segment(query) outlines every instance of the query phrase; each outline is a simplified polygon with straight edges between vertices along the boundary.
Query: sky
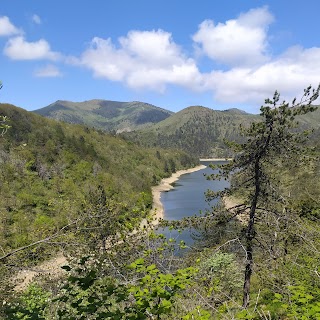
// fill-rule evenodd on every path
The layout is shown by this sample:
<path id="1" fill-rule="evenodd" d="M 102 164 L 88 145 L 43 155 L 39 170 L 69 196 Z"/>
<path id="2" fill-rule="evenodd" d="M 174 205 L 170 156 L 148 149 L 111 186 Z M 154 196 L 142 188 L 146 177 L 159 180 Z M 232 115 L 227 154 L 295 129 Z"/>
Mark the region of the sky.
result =
<path id="1" fill-rule="evenodd" d="M 133 0 L 54 0 L 0 0 L 0 79 L 3 84 L 0 94 L 0 102 L 10 103 L 28 110 L 40 109 L 60 99 L 78 102 L 93 99 L 101 99 L 119 101 L 143 101 L 176 112 L 193 105 L 199 105 L 218 110 L 237 108 L 256 114 L 266 98 L 272 97 L 275 90 L 281 93 L 281 98 L 290 101 L 295 97 L 299 98 L 308 85 L 317 86 L 320 82 L 320 71 L 319 0 L 268 1 L 254 0 Z"/>

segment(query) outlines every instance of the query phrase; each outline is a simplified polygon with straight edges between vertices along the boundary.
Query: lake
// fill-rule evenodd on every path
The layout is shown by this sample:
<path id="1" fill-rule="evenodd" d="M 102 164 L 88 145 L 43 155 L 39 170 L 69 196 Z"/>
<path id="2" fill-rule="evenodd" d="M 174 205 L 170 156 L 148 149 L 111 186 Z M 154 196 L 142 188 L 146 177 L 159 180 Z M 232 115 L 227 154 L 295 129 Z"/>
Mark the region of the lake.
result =
<path id="1" fill-rule="evenodd" d="M 223 190 L 224 188 L 229 186 L 229 181 L 206 180 L 205 174 L 217 173 L 217 170 L 213 171 L 209 166 L 210 163 L 217 164 L 222 164 L 227 162 L 225 161 L 207 161 L 200 164 L 206 165 L 206 168 L 180 176 L 178 180 L 173 184 L 174 188 L 168 191 L 162 192 L 160 199 L 163 205 L 164 211 L 164 219 L 169 220 L 178 220 L 188 216 L 192 216 L 200 212 L 210 208 L 213 203 L 213 201 L 210 206 L 205 200 L 205 192 L 209 189 L 215 191 Z M 168 228 L 160 229 L 160 232 L 165 234 L 167 237 L 176 238 L 179 240 L 184 240 L 188 245 L 192 245 L 193 241 L 189 230 L 182 231 L 181 234 L 174 230 L 169 231 Z"/>

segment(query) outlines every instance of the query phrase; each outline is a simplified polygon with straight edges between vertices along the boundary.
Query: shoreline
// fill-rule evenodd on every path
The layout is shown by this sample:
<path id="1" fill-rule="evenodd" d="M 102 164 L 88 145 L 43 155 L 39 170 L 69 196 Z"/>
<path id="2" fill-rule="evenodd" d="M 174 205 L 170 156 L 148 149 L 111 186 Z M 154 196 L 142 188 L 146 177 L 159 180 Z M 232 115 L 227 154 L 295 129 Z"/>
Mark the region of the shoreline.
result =
<path id="1" fill-rule="evenodd" d="M 55 257 L 49 260 L 45 261 L 32 270 L 28 270 L 28 269 L 18 272 L 14 279 L 17 283 L 14 290 L 19 291 L 24 290 L 28 284 L 32 282 L 33 278 L 37 275 L 42 274 L 63 274 L 61 267 L 62 266 L 67 263 L 66 258 L 60 253 Z M 170 190 L 174 188 L 171 184 L 179 179 L 181 175 L 194 172 L 206 168 L 205 164 L 196 166 L 196 167 L 188 169 L 178 171 L 167 178 L 162 179 L 158 185 L 151 188 L 152 192 L 153 201 L 153 205 L 151 211 L 151 224 L 155 226 L 158 224 L 160 219 L 163 219 L 164 215 L 164 209 L 160 199 L 161 195 L 161 192 Z M 141 228 L 148 224 L 147 220 L 146 218 L 141 222 L 140 227 Z"/>
<path id="2" fill-rule="evenodd" d="M 167 178 L 162 179 L 158 185 L 151 188 L 152 192 L 153 202 L 152 208 L 150 212 L 151 216 L 151 224 L 155 226 L 159 223 L 160 219 L 163 219 L 164 215 L 164 209 L 160 199 L 161 195 L 161 192 L 170 190 L 174 188 L 171 184 L 178 180 L 181 175 L 194 172 L 206 168 L 206 165 L 199 165 L 195 167 L 188 169 L 178 171 Z M 66 258 L 60 253 L 55 257 L 47 261 L 45 261 L 32 270 L 23 270 L 17 273 L 17 274 L 13 279 L 18 282 L 15 286 L 15 291 L 20 291 L 26 288 L 26 287 L 33 279 L 36 275 L 43 274 L 63 274 L 61 267 L 62 266 L 67 263 Z M 142 228 L 149 223 L 146 221 L 150 219 L 146 218 L 141 223 L 139 228 Z"/>
<path id="3" fill-rule="evenodd" d="M 205 168 L 207 167 L 204 165 L 199 165 L 193 168 L 182 170 L 180 170 L 172 174 L 170 177 L 162 179 L 159 185 L 151 187 L 152 190 L 153 204 L 151 211 L 151 215 L 153 219 L 152 224 L 156 226 L 159 222 L 159 220 L 164 218 L 164 210 L 163 205 L 160 198 L 161 198 L 161 192 L 168 191 L 174 188 L 171 184 L 178 180 L 180 176 L 189 173 L 195 172 Z"/>

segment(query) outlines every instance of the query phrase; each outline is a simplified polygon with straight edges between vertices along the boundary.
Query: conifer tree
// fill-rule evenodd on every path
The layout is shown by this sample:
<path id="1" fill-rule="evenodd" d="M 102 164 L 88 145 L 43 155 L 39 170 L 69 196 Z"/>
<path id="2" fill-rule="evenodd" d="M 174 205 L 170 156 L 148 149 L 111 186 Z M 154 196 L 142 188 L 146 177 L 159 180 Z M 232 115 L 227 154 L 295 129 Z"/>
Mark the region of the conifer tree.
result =
<path id="1" fill-rule="evenodd" d="M 289 165 L 297 165 L 306 158 L 303 150 L 307 133 L 297 129 L 296 117 L 317 110 L 312 104 L 318 97 L 320 86 L 316 89 L 309 86 L 305 91 L 299 103 L 295 98 L 291 103 L 280 101 L 280 94 L 276 91 L 272 99 L 265 99 L 265 105 L 260 108 L 261 121 L 252 123 L 249 128 L 242 128 L 242 133 L 245 138 L 245 142 L 240 144 L 236 143 L 228 143 L 235 156 L 230 163 L 220 166 L 220 174 L 211 176 L 212 179 L 232 177 L 231 187 L 217 193 L 208 193 L 208 198 L 213 198 L 234 195 L 239 189 L 243 190 L 243 202 L 230 209 L 235 216 L 241 213 L 246 214 L 245 222 L 244 247 L 246 255 L 243 290 L 243 307 L 247 308 L 249 304 L 251 278 L 254 264 L 254 251 L 256 236 L 256 221 L 268 213 L 282 212 L 278 209 L 285 206 L 285 200 L 279 191 L 277 178 L 271 173 L 276 168 L 282 168 Z"/>
<path id="2" fill-rule="evenodd" d="M 10 127 L 8 124 L 8 118 L 6 116 L 0 115 L 0 136 L 3 136 Z M 1 90 L 3 86 L 0 80 L 0 90 Z"/>

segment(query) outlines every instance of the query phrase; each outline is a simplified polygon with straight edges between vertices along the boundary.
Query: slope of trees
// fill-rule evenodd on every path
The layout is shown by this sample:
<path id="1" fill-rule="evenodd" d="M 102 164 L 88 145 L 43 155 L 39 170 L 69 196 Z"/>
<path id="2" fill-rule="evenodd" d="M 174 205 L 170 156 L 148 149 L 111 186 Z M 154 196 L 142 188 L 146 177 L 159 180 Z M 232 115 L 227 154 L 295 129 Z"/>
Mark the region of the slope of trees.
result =
<path id="1" fill-rule="evenodd" d="M 232 109 L 223 111 L 212 110 L 208 108 L 198 106 L 196 107 L 189 107 L 152 126 L 141 130 L 123 134 L 128 139 L 145 146 L 172 148 L 177 148 L 198 156 L 201 158 L 222 157 L 232 157 L 233 153 L 227 146 L 224 141 L 226 140 L 240 142 L 245 142 L 241 137 L 239 126 L 241 125 L 245 127 L 250 125 L 252 122 L 256 122 L 262 120 L 260 116 L 246 113 L 236 109 Z M 309 128 L 320 129 L 320 110 L 316 110 L 312 115 L 308 114 L 298 116 L 301 130 L 305 130 Z"/>
<path id="2" fill-rule="evenodd" d="M 9 120 L 11 127 L 1 139 L 0 148 L 0 171 L 1 175 L 0 202 L 0 212 L 1 230 L 0 234 L 1 252 L 0 256 L 6 256 L 8 252 L 53 235 L 58 235 L 49 241 L 52 245 L 49 250 L 47 245 L 40 245 L 20 254 L 22 258 L 27 255 L 28 260 L 22 259 L 21 261 L 34 261 L 45 259 L 52 251 L 52 247 L 60 248 L 59 241 L 66 244 L 70 242 L 85 241 L 97 242 L 97 234 L 89 231 L 97 229 L 104 223 L 109 234 L 116 234 L 120 225 L 132 230 L 148 213 L 152 205 L 151 186 L 157 184 L 162 178 L 170 175 L 172 171 L 196 165 L 196 160 L 179 151 L 167 151 L 159 149 L 143 149 L 110 135 L 80 126 L 73 126 L 53 121 L 12 106 L 1 104 L 0 113 Z M 97 200 L 101 204 L 116 208 L 103 216 L 94 216 L 92 208 L 97 206 Z M 87 232 L 76 231 L 84 228 L 82 224 L 87 224 Z M 5 264 L 15 265 L 10 259 Z M 60 235 L 70 234 L 62 240 Z M 16 262 L 20 255 L 16 254 L 14 258 Z M 167 163 L 175 164 L 168 168 Z M 76 233 L 77 239 L 73 240 Z"/>
<path id="3" fill-rule="evenodd" d="M 200 157 L 221 157 L 230 156 L 224 142 L 224 139 L 235 140 L 239 138 L 239 126 L 241 123 L 249 125 L 252 121 L 257 121 L 258 117 L 244 113 L 240 113 L 234 110 L 226 111 L 216 111 L 202 107 L 189 107 L 179 112 L 167 119 L 151 127 L 138 131 L 128 133 L 124 135 L 127 139 L 132 140 L 146 146 L 157 146 L 167 148 L 177 148 Z"/>
<path id="4" fill-rule="evenodd" d="M 11 319 L 278 319 L 320 319 L 320 235 L 319 225 L 320 211 L 319 146 L 306 140 L 307 134 L 296 129 L 295 117 L 314 111 L 311 103 L 319 96 L 319 89 L 307 88 L 300 103 L 280 103 L 278 92 L 261 109 L 261 121 L 242 129 L 243 135 L 241 142 L 228 144 L 236 155 L 228 165 L 220 167 L 220 174 L 211 178 L 231 178 L 231 187 L 216 194 L 208 192 L 208 198 L 233 196 L 237 197 L 237 205 L 230 207 L 220 203 L 204 214 L 175 224 L 181 227 L 191 226 L 199 231 L 198 246 L 182 255 L 176 253 L 185 248 L 185 244 L 145 230 L 130 235 L 132 217 L 140 216 L 146 205 L 145 193 L 135 198 L 133 190 L 141 184 L 141 190 L 145 191 L 143 182 L 127 189 L 123 195 L 120 189 L 112 193 L 100 184 L 94 189 L 84 188 L 84 200 L 77 212 L 84 217 L 84 224 L 73 233 L 82 243 L 81 250 L 73 250 L 69 255 L 68 265 L 64 267 L 68 274 L 60 279 L 40 278 L 25 291 L 14 295 L 6 295 L 6 302 L 2 308 L 4 317 Z M 76 150 L 81 150 L 81 159 L 101 159 L 100 166 L 103 171 L 104 147 L 99 139 L 100 134 L 80 127 L 71 127 L 67 130 L 63 126 L 65 137 L 70 129 L 76 138 L 75 130 L 80 131 L 85 143 L 90 135 L 95 136 L 92 149 L 83 150 L 78 144 Z M 167 174 L 182 162 L 188 162 L 186 155 L 180 155 L 180 162 L 159 149 L 153 153 Z M 130 153 L 133 167 L 125 167 L 138 175 L 142 174 L 151 183 L 158 178 L 136 170 L 146 157 L 152 160 L 145 150 L 141 158 Z M 90 177 L 83 162 L 80 169 L 78 178 L 73 178 L 75 182 L 80 181 L 72 190 L 74 194 Z M 117 141 L 113 147 L 121 154 L 123 146 L 130 150 L 131 143 Z M 25 144 L 23 140 L 15 147 L 3 145 L 4 151 L 9 153 Z M 35 172 L 28 168 L 30 176 L 39 176 L 35 162 Z M 60 184 L 69 177 L 66 170 Z M 80 157 L 71 165 L 77 167 Z M 129 190 L 133 197 L 128 200 Z M 112 224 L 116 233 L 109 229 Z M 107 144 L 112 145 L 112 136 Z M 25 174 L 25 168 L 18 173 Z M 63 195 L 67 188 L 61 188 Z"/>

